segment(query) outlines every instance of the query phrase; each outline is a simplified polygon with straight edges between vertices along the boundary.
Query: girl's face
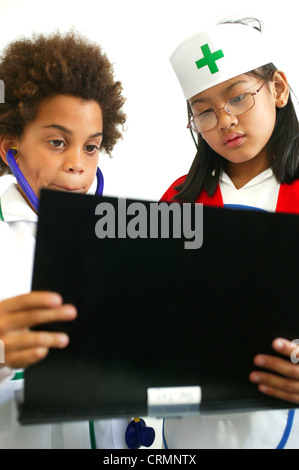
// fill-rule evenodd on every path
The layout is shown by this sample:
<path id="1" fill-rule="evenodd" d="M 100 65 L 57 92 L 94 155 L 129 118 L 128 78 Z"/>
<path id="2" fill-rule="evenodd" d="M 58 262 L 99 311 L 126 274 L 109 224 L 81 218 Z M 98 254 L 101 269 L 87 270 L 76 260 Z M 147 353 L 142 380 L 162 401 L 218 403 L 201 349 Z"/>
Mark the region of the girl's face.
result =
<path id="1" fill-rule="evenodd" d="M 65 95 L 58 95 L 41 102 L 36 119 L 26 125 L 22 136 L 14 142 L 19 154 L 16 159 L 19 166 L 34 192 L 39 195 L 40 189 L 43 188 L 80 193 L 86 193 L 92 184 L 96 174 L 103 129 L 103 121 L 102 112 L 99 104 L 93 101 L 84 101 L 77 97 Z"/>
<path id="2" fill-rule="evenodd" d="M 194 117 L 211 109 L 215 110 L 218 117 L 218 122 L 215 128 L 201 134 L 203 138 L 213 150 L 226 159 L 229 167 L 254 160 L 260 165 L 267 167 L 267 157 L 266 146 L 273 132 L 276 120 L 276 107 L 285 105 L 282 99 L 282 89 L 286 84 L 281 76 L 276 71 L 274 80 L 265 84 L 258 94 L 254 96 L 255 104 L 253 108 L 240 116 L 231 116 L 223 109 L 217 112 L 229 100 L 246 92 L 254 93 L 263 84 L 263 80 L 245 74 L 234 78 L 213 87 L 195 96 L 189 100 Z"/>

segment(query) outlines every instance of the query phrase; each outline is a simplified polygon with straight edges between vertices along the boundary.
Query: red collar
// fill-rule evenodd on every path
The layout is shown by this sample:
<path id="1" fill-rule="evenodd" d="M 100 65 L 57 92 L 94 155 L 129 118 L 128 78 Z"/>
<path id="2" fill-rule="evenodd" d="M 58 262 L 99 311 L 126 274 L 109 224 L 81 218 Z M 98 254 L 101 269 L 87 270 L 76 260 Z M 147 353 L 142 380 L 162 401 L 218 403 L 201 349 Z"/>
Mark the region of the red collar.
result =
<path id="1" fill-rule="evenodd" d="M 276 212 L 280 212 L 289 213 L 299 214 L 299 179 L 289 184 L 281 184 L 280 187 L 276 209 Z M 195 202 L 198 203 L 202 203 L 205 205 L 219 207 L 223 207 L 223 201 L 221 192 L 219 183 L 213 196 L 208 196 L 206 190 L 203 190 Z M 184 176 L 175 181 L 172 186 L 168 189 L 161 199 L 162 201 L 171 202 L 177 193 L 177 192 L 174 188 L 179 185 L 183 183 L 186 177 Z"/>

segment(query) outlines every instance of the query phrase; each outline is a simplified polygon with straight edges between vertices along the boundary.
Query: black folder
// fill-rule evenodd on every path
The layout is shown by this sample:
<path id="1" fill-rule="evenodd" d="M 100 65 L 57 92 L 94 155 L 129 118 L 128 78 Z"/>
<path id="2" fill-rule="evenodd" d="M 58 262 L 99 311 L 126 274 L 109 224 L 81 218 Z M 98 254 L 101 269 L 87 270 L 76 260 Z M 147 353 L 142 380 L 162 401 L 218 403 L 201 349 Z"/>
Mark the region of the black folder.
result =
<path id="1" fill-rule="evenodd" d="M 257 386 L 249 381 L 248 376 L 254 368 L 253 359 L 257 353 L 275 354 L 270 345 L 276 336 L 295 340 L 299 334 L 298 306 L 299 216 L 208 207 L 203 208 L 202 227 L 196 227 L 195 205 L 191 205 L 193 229 L 202 231 L 202 245 L 195 249 L 186 249 L 186 235 L 178 236 L 176 230 L 150 237 L 150 208 L 157 203 L 43 190 L 41 195 L 32 289 L 58 291 L 66 303 L 73 303 L 79 312 L 76 320 L 42 327 L 51 331 L 65 331 L 70 337 L 70 345 L 64 350 L 51 350 L 46 359 L 26 370 L 24 400 L 20 409 L 20 421 L 25 424 L 114 417 L 155 415 L 180 416 L 187 412 L 208 413 L 294 408 L 295 404 L 268 397 L 257 391 Z M 149 407 L 149 390 L 188 390 L 188 386 L 201 388 L 200 404 L 188 402 L 188 393 L 184 404 L 153 402 Z M 99 203 L 113 209 L 99 216 Z M 123 223 L 131 224 L 130 236 L 124 236 Z M 99 222 L 106 237 L 100 239 L 96 229 Z M 145 208 L 142 217 L 132 210 L 141 206 Z M 176 224 L 169 209 L 169 226 Z M 147 218 L 147 236 L 145 232 L 145 214 Z M 121 224 L 122 234 L 116 231 Z M 115 220 L 110 219 L 115 212 Z"/>

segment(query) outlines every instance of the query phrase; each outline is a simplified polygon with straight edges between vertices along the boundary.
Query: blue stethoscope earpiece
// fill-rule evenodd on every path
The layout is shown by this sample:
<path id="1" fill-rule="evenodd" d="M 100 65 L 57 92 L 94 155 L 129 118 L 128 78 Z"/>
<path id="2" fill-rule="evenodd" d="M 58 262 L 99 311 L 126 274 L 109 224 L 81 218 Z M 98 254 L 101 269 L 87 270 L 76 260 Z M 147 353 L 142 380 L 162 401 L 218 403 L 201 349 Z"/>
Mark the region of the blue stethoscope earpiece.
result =
<path id="1" fill-rule="evenodd" d="M 18 154 L 17 148 L 13 147 L 7 151 L 6 156 L 7 162 L 11 170 L 21 187 L 28 200 L 36 212 L 38 212 L 39 203 L 39 199 L 33 191 L 25 177 L 21 171 L 15 159 Z M 104 179 L 101 171 L 98 167 L 96 174 L 97 180 L 97 184 L 96 195 L 103 195 Z"/>
<path id="2" fill-rule="evenodd" d="M 127 427 L 125 437 L 126 443 L 129 449 L 137 449 L 142 446 L 146 447 L 150 447 L 153 443 L 155 438 L 155 432 L 153 428 L 146 426 L 145 421 L 140 418 L 134 418 Z"/>

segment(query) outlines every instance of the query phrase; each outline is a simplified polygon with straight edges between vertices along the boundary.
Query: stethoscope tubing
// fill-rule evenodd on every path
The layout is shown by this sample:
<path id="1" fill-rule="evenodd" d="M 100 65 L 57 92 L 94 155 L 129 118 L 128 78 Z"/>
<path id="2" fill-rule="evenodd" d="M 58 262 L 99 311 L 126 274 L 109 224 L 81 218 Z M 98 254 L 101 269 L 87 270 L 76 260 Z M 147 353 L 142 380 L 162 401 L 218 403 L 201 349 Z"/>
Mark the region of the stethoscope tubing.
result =
<path id="1" fill-rule="evenodd" d="M 6 156 L 7 162 L 10 168 L 27 198 L 34 210 L 38 213 L 39 205 L 39 200 L 21 171 L 15 159 L 15 155 L 17 154 L 17 150 L 14 148 L 12 148 L 7 151 Z M 104 178 L 100 168 L 97 168 L 96 176 L 97 180 L 97 184 L 96 195 L 102 195 L 104 187 Z"/>

